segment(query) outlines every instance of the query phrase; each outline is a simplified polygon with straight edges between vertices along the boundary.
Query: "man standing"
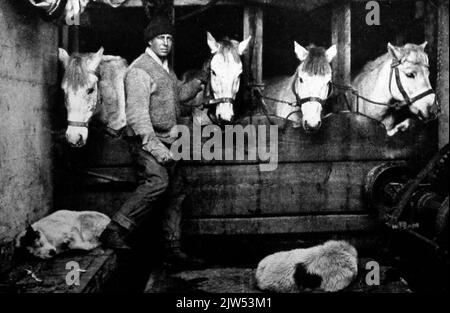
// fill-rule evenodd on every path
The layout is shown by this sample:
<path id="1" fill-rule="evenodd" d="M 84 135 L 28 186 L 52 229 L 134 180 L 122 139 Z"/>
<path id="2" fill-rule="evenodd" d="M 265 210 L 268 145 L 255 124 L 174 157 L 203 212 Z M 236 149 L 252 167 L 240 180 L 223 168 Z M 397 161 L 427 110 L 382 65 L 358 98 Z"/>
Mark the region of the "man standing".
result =
<path id="1" fill-rule="evenodd" d="M 133 195 L 128 199 L 114 216 L 105 233 L 110 246 L 118 248 L 126 246 L 125 239 L 145 217 L 155 212 L 155 202 L 164 194 L 168 195 L 168 203 L 164 204 L 163 230 L 164 234 L 165 260 L 166 265 L 181 266 L 197 265 L 199 261 L 189 257 L 180 250 L 181 220 L 181 205 L 185 197 L 181 177 L 177 174 L 170 146 L 176 139 L 171 131 L 176 124 L 179 113 L 179 102 L 192 98 L 202 89 L 200 80 L 195 79 L 184 85 L 180 82 L 168 64 L 168 56 L 172 49 L 174 29 L 169 20 L 158 16 L 151 21 L 145 31 L 145 41 L 149 44 L 145 51 L 130 66 L 125 77 L 127 131 L 130 143 L 130 149 L 138 171 L 139 185 Z"/>

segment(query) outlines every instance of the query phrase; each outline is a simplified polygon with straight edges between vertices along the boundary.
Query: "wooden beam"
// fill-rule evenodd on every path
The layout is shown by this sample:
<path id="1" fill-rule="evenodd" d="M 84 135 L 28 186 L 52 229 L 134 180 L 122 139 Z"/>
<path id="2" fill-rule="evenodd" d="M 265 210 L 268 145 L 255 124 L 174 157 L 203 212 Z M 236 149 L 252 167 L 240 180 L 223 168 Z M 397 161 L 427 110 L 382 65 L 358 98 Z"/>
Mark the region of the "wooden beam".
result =
<path id="1" fill-rule="evenodd" d="M 334 59 L 332 64 L 333 68 L 333 81 L 339 84 L 349 85 L 351 81 L 351 9 L 350 2 L 346 1 L 341 3 L 334 3 L 332 10 L 332 44 L 337 44 L 337 55 Z"/>
<path id="2" fill-rule="evenodd" d="M 253 78 L 252 83 L 259 85 L 261 85 L 263 81 L 263 7 L 246 6 L 244 10 L 243 25 L 243 39 L 245 39 L 252 35 L 252 42 L 245 55 L 245 63 L 247 67 L 247 73 L 251 73 L 250 80 Z"/>
<path id="3" fill-rule="evenodd" d="M 429 58 L 430 70 L 431 75 L 430 76 L 430 82 L 434 87 L 436 80 L 436 70 L 437 48 L 436 31 L 437 15 L 437 11 L 435 7 L 431 2 L 427 2 L 425 6 L 424 29 L 424 33 L 425 41 L 428 42 L 426 50 Z"/>
<path id="4" fill-rule="evenodd" d="M 175 66 L 175 56 L 176 54 L 175 50 L 176 46 L 176 42 L 174 42 L 173 45 L 171 53 L 169 63 L 170 61 L 170 65 L 173 69 Z M 174 0 L 170 0 L 172 1 L 171 8 L 171 12 L 170 16 L 172 25 L 175 25 L 176 17 L 175 7 L 173 3 L 174 3 Z"/>
<path id="5" fill-rule="evenodd" d="M 75 25 L 71 26 L 69 26 L 69 53 L 80 52 L 79 30 L 79 26 Z"/>
<path id="6" fill-rule="evenodd" d="M 59 46 L 67 51 L 69 50 L 69 26 L 64 24 L 59 29 L 59 33 L 60 37 L 59 42 Z"/>
<path id="7" fill-rule="evenodd" d="M 440 1 L 438 9 L 438 44 L 437 51 L 438 49 L 437 72 L 437 94 L 438 100 L 442 107 L 442 113 L 439 119 L 439 146 L 441 147 L 449 142 L 449 1 L 445 0 L 444 1 Z"/>
<path id="8" fill-rule="evenodd" d="M 183 232 L 189 235 L 235 235 L 258 234 L 275 234 L 298 233 L 341 232 L 350 231 L 373 231 L 376 227 L 376 223 L 373 217 L 366 215 L 317 215 L 315 216 L 291 216 L 275 217 L 253 218 L 220 218 L 198 219 L 189 219 L 184 221 Z"/>
<path id="9" fill-rule="evenodd" d="M 341 0 L 301 0 L 303 1 L 295 0 L 248 0 L 244 1 L 240 0 L 223 0 L 218 3 L 218 5 L 246 5 L 250 4 L 265 5 L 280 7 L 284 8 L 299 9 L 305 10 L 309 11 L 323 5 L 334 2 L 341 2 Z M 175 0 L 174 3 L 175 6 L 200 6 L 205 5 L 211 0 Z M 129 0 L 121 6 L 130 8 L 137 7 L 142 7 L 142 0 Z M 399 2 L 405 0 L 377 0 L 380 2 Z M 350 0 L 350 2 L 367 2 L 367 0 Z M 98 5 L 100 4 L 95 2 L 89 5 Z"/>

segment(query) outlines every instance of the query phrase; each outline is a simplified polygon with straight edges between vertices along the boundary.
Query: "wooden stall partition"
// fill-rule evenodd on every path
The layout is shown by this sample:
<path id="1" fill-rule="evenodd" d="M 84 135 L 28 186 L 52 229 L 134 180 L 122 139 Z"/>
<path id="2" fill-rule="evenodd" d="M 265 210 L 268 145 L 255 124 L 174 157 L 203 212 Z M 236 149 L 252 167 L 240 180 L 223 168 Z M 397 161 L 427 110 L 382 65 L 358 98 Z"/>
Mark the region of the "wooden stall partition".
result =
<path id="1" fill-rule="evenodd" d="M 332 18 L 331 22 L 332 26 L 331 41 L 333 45 L 337 45 L 337 55 L 332 62 L 333 72 L 333 82 L 343 85 L 350 85 L 351 81 L 351 5 L 349 1 L 340 1 L 332 4 Z"/>
<path id="2" fill-rule="evenodd" d="M 252 44 L 245 54 L 245 63 L 247 67 L 247 73 L 250 73 L 251 84 L 252 83 L 261 87 L 263 80 L 263 62 L 262 64 L 263 56 L 263 8 L 261 7 L 246 6 L 244 9 L 243 32 L 243 39 L 245 39 L 249 36 L 252 36 Z"/>
<path id="3" fill-rule="evenodd" d="M 439 119 L 439 146 L 442 147 L 449 142 L 449 0 L 443 0 L 439 2 L 438 13 L 438 60 L 437 69 L 438 73 L 437 78 L 437 98 L 442 107 L 442 113 Z"/>

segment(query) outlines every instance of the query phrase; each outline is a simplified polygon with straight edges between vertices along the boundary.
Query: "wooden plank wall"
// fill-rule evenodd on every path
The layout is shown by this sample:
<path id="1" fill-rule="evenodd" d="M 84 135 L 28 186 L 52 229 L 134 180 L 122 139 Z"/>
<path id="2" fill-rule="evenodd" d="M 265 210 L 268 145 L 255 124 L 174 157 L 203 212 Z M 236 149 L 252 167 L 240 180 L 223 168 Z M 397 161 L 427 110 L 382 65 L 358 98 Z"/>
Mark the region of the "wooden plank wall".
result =
<path id="1" fill-rule="evenodd" d="M 185 203 L 186 232 L 206 234 L 233 234 L 343 231 L 370 230 L 374 225 L 362 193 L 364 178 L 371 168 L 389 160 L 400 160 L 412 158 L 428 158 L 426 151 L 434 151 L 435 141 L 431 140 L 433 129 L 423 129 L 419 124 L 413 124 L 411 132 L 394 137 L 386 137 L 382 124 L 363 116 L 347 112 L 324 119 L 322 129 L 315 134 L 308 134 L 288 124 L 285 132 L 281 132 L 286 120 L 271 116 L 271 120 L 279 125 L 278 144 L 278 163 L 275 171 L 262 171 L 257 160 L 249 160 L 246 152 L 243 160 L 212 160 L 182 161 L 182 170 L 187 180 L 187 199 Z M 111 214 L 129 195 L 133 187 L 126 183 L 135 181 L 135 175 L 125 141 L 92 132 L 87 147 L 68 152 L 79 171 L 85 171 L 85 175 L 73 176 L 73 184 L 60 205 L 74 209 L 95 209 Z M 268 125 L 265 115 L 242 119 L 242 125 Z M 116 186 L 110 189 L 97 186 Z M 203 138 L 202 145 L 210 139 Z"/>

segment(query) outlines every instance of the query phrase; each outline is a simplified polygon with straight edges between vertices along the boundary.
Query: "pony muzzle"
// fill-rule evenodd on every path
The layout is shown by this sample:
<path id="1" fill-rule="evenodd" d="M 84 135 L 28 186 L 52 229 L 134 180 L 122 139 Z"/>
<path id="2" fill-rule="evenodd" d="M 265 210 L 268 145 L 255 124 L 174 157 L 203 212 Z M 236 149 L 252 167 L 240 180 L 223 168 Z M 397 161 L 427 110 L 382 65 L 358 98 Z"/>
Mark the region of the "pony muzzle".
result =
<path id="1" fill-rule="evenodd" d="M 307 101 L 303 103 L 301 108 L 302 112 L 302 123 L 303 127 L 306 132 L 314 132 L 320 129 L 321 125 L 321 121 L 322 103 L 318 101 L 317 102 L 315 98 L 311 101 Z"/>
<path id="2" fill-rule="evenodd" d="M 68 126 L 67 130 L 66 131 L 66 138 L 69 144 L 74 147 L 81 147 L 85 145 L 87 141 L 88 135 L 88 128 L 86 127 L 74 126 Z"/>
<path id="3" fill-rule="evenodd" d="M 310 133 L 315 132 L 319 130 L 321 126 L 321 121 L 319 120 L 312 123 L 311 123 L 306 120 L 304 120 L 303 123 L 303 127 L 306 132 Z"/>
<path id="4" fill-rule="evenodd" d="M 226 101 L 218 104 L 216 110 L 216 115 L 217 119 L 226 122 L 230 122 L 233 120 L 234 116 L 233 103 L 230 101 Z"/>
<path id="5" fill-rule="evenodd" d="M 420 121 L 424 122 L 429 122 L 435 120 L 439 116 L 440 112 L 440 107 L 435 94 L 432 93 L 415 102 L 410 105 L 410 111 L 417 116 Z"/>

